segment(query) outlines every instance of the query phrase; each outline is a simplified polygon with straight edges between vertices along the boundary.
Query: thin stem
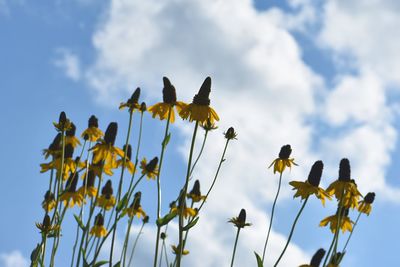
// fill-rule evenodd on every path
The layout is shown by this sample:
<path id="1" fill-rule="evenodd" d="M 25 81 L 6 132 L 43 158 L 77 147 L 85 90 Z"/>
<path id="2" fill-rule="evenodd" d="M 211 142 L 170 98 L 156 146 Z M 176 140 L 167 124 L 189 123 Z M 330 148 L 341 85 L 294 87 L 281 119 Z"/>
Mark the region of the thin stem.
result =
<path id="1" fill-rule="evenodd" d="M 230 266 L 233 267 L 235 255 L 238 241 L 239 237 L 240 229 L 242 228 L 238 227 L 236 236 L 234 246 L 232 255 L 231 264 Z"/>
<path id="2" fill-rule="evenodd" d="M 119 211 L 115 208 L 118 204 L 120 200 L 123 181 L 123 179 L 125 168 L 127 157 L 127 153 L 129 140 L 131 129 L 133 113 L 132 109 L 129 114 L 129 121 L 128 130 L 125 143 L 125 148 L 121 173 L 120 178 L 117 195 L 117 202 L 116 200 L 117 205 L 114 206 L 113 210 L 117 210 L 115 212 L 115 216 L 114 220 L 117 220 L 117 218 Z M 117 225 L 115 225 L 112 236 L 111 246 L 109 260 L 109 266 L 112 267 L 112 259 L 114 247 L 114 243 L 117 227 Z"/>
<path id="3" fill-rule="evenodd" d="M 190 172 L 190 176 L 191 176 L 203 152 L 207 138 L 208 134 L 209 131 L 207 130 L 206 129 L 202 144 L 200 150 L 200 151 L 196 159 L 197 160 L 195 160 Z"/>
<path id="4" fill-rule="evenodd" d="M 162 143 L 159 165 L 159 170 L 157 176 L 157 221 L 161 216 L 161 192 L 160 177 L 164 154 L 167 144 L 166 140 L 169 133 L 169 129 L 171 114 L 173 112 L 172 107 L 171 105 L 169 108 L 164 137 Z M 153 263 L 154 267 L 157 267 L 157 261 L 159 244 L 160 228 L 162 228 L 158 225 L 157 224 L 156 243 L 155 248 L 154 259 Z"/>
<path id="5" fill-rule="evenodd" d="M 278 186 L 277 192 L 273 203 L 270 220 L 269 226 L 266 239 L 263 250 L 262 262 L 264 263 L 264 262 L 266 251 L 267 246 L 273 222 L 275 208 L 279 194 L 281 186 L 282 176 L 282 171 L 280 174 Z"/>
<path id="6" fill-rule="evenodd" d="M 190 150 L 187 171 L 186 178 L 182 194 L 183 194 L 182 198 L 183 198 L 182 202 L 185 202 L 185 197 L 187 193 L 187 191 L 189 179 L 191 167 L 195 141 L 198 127 L 198 121 L 196 121 L 196 122 L 193 133 Z M 180 267 L 181 265 L 181 256 L 183 252 L 183 215 L 184 203 L 181 203 L 180 207 L 179 216 L 179 244 L 178 246 L 180 250 L 181 251 L 177 253 L 177 266 Z"/>
<path id="7" fill-rule="evenodd" d="M 129 240 L 129 236 L 133 220 L 133 215 L 128 221 L 128 226 L 125 238 L 121 255 L 120 260 L 121 264 L 124 266 L 126 259 L 126 254 Z"/>
<path id="8" fill-rule="evenodd" d="M 335 242 L 337 242 L 339 235 L 340 228 L 341 224 L 341 218 L 342 208 L 343 210 L 342 204 L 344 192 L 344 188 L 343 186 L 341 197 L 339 201 L 337 215 L 338 217 L 336 230 L 333 237 L 332 241 L 325 258 L 324 262 L 322 266 L 326 266 L 327 263 L 329 263 L 328 260 L 329 259 L 335 254 L 335 249 L 333 252 L 332 250 L 335 244 Z M 332 251 L 332 256 L 330 256 L 330 255 Z"/>
<path id="9" fill-rule="evenodd" d="M 344 246 L 342 252 L 342 256 L 345 253 L 347 246 L 353 234 L 355 227 L 356 227 L 362 213 L 363 212 L 359 212 L 359 213 L 356 220 L 354 224 L 347 240 Z"/>
<path id="10" fill-rule="evenodd" d="M 288 239 L 283 250 L 278 259 L 274 265 L 274 267 L 276 267 L 280 261 L 284 254 L 289 244 L 291 239 L 294 232 L 295 227 L 298 220 L 308 200 L 308 196 L 303 203 L 303 204 L 300 209 L 295 219 L 291 229 L 290 233 L 288 237 Z"/>
<path id="11" fill-rule="evenodd" d="M 133 245 L 131 253 L 128 264 L 127 266 L 131 266 L 131 261 L 132 261 L 135 250 L 140 236 L 142 233 L 142 231 L 144 227 L 145 223 L 143 222 L 141 227 L 137 235 Z M 124 265 L 125 263 L 125 258 L 124 260 Z"/>

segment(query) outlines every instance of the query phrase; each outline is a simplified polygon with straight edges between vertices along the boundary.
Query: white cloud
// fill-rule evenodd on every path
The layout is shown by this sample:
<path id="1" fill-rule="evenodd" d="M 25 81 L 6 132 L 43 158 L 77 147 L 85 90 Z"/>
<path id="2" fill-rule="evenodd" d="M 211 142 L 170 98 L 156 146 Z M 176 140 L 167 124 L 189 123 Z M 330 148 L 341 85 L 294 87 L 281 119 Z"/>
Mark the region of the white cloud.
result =
<path id="1" fill-rule="evenodd" d="M 57 57 L 54 61 L 54 65 L 58 67 L 63 70 L 66 76 L 74 81 L 76 81 L 80 80 L 81 76 L 81 70 L 80 61 L 77 55 L 74 54 L 70 51 L 64 48 L 61 48 L 57 50 Z"/>
<path id="2" fill-rule="evenodd" d="M 362 69 L 366 68 L 370 69 L 380 76 L 386 83 L 396 83 L 398 88 L 400 80 L 398 73 L 400 72 L 400 52 L 398 48 L 400 41 L 400 35 L 397 33 L 400 26 L 400 18 L 398 15 L 400 11 L 400 1 L 386 1 L 372 0 L 368 1 L 358 0 L 352 1 L 341 0 L 327 1 L 324 8 L 323 27 L 320 35 L 320 39 L 323 45 L 332 49 L 343 56 L 351 56 L 347 63 L 358 69 Z"/>
<path id="3" fill-rule="evenodd" d="M 0 256 L 0 265 L 4 267 L 25 267 L 29 266 L 28 261 L 21 253 L 20 251 L 15 250 L 9 253 L 1 253 Z"/>

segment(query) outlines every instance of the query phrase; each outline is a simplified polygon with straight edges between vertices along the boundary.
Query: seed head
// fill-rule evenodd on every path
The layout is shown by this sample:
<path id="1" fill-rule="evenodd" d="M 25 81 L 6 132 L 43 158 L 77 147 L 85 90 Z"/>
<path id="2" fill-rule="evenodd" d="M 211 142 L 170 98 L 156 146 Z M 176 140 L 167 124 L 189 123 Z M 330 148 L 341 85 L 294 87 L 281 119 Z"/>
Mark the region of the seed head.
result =
<path id="1" fill-rule="evenodd" d="M 177 98 L 176 95 L 176 91 L 175 87 L 171 84 L 170 80 L 166 77 L 163 77 L 163 82 L 164 86 L 163 91 L 163 102 L 168 104 L 172 104 L 176 103 Z"/>
<path id="2" fill-rule="evenodd" d="M 320 160 L 314 163 L 311 169 L 308 177 L 308 181 L 312 186 L 317 187 L 318 187 L 320 182 L 323 170 L 323 162 Z"/>
<path id="3" fill-rule="evenodd" d="M 118 128 L 118 124 L 115 122 L 111 122 L 108 126 L 106 130 L 104 139 L 107 144 L 111 144 L 113 146 L 115 142 L 116 137 Z"/>
<path id="4" fill-rule="evenodd" d="M 193 104 L 201 105 L 205 105 L 209 106 L 210 105 L 210 101 L 209 97 L 211 90 L 211 78 L 209 77 L 207 77 L 204 81 L 200 88 L 198 92 L 199 93 L 195 95 L 193 99 Z"/>
<path id="5" fill-rule="evenodd" d="M 88 128 L 93 127 L 98 128 L 98 119 L 93 115 L 89 118 L 88 123 Z"/>
<path id="6" fill-rule="evenodd" d="M 310 266 L 315 267 L 319 267 L 320 264 L 325 254 L 325 250 L 321 248 L 313 255 L 313 256 L 310 262 Z"/>
<path id="7" fill-rule="evenodd" d="M 338 179 L 339 181 L 350 182 L 351 172 L 349 160 L 347 158 L 343 158 L 340 162 L 339 171 L 339 177 Z"/>
<path id="8" fill-rule="evenodd" d="M 369 192 L 364 198 L 365 203 L 370 204 L 372 204 L 374 201 L 375 197 L 375 193 L 373 192 Z"/>
<path id="9" fill-rule="evenodd" d="M 289 159 L 290 155 L 292 151 L 291 147 L 288 143 L 287 145 L 282 146 L 280 151 L 279 154 L 279 158 L 282 159 Z"/>

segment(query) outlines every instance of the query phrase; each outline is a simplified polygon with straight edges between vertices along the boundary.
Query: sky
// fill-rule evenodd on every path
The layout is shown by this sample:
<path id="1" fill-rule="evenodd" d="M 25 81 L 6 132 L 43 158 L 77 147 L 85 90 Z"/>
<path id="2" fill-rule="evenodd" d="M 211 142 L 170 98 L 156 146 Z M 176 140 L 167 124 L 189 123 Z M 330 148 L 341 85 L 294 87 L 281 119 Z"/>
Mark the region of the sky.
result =
<path id="1" fill-rule="evenodd" d="M 399 168 L 397 162 L 400 151 L 399 141 L 400 53 L 399 49 L 400 5 L 399 1 L 293 0 L 282 1 L 248 0 L 168 0 L 164 1 L 114 0 L 67 0 L 48 1 L 0 0 L 0 119 L 2 123 L 1 137 L 3 152 L 0 157 L 3 177 L 0 181 L 3 215 L 0 221 L 0 266 L 11 267 L 28 266 L 30 253 L 40 238 L 34 223 L 42 221 L 43 213 L 40 204 L 47 185 L 48 174 L 39 174 L 39 164 L 45 162 L 40 151 L 49 145 L 55 134 L 52 122 L 57 120 L 60 111 L 65 111 L 77 126 L 79 133 L 85 130 L 89 116 L 95 113 L 103 130 L 111 120 L 118 122 L 120 131 L 116 142 L 122 146 L 128 118 L 127 113 L 118 110 L 119 103 L 126 100 L 137 86 L 142 88 L 141 99 L 150 104 L 161 101 L 162 77 L 167 76 L 175 86 L 179 100 L 190 102 L 206 76 L 212 77 L 211 103 L 221 118 L 218 129 L 211 134 L 194 176 L 201 181 L 203 192 L 210 184 L 224 145 L 223 132 L 233 125 L 239 137 L 229 147 L 219 178 L 189 243 L 190 255 L 183 260 L 189 266 L 226 266 L 229 262 L 236 231 L 225 222 L 245 208 L 252 226 L 242 231 L 235 262 L 237 266 L 255 266 L 254 250 L 261 253 L 278 179 L 267 167 L 277 155 L 282 145 L 292 144 L 292 154 L 299 166 L 286 173 L 273 227 L 266 266 L 271 266 L 283 247 L 293 219 L 301 204 L 297 199 L 293 200 L 289 180 L 306 180 L 310 167 L 316 159 L 324 161 L 323 188 L 336 179 L 340 159 L 346 157 L 352 164 L 352 175 L 362 193 L 376 191 L 376 200 L 371 215 L 362 217 L 352 238 L 343 266 L 392 266 L 396 261 L 400 198 Z M 282 266 L 297 266 L 308 261 L 316 249 L 329 247 L 331 235 L 329 229 L 317 227 L 320 220 L 334 213 L 336 208 L 333 202 L 322 208 L 318 200 L 313 200 L 306 206 Z M 165 173 L 162 182 L 165 213 L 182 182 L 193 125 L 179 120 L 172 126 L 172 138 L 166 154 Z M 151 158 L 159 154 L 164 125 L 147 114 L 145 118 L 143 146 L 141 156 Z M 139 266 L 146 266 L 151 262 L 154 243 L 154 224 L 149 223 L 142 237 L 136 260 Z M 140 188 L 143 192 L 143 206 L 154 220 L 155 183 L 149 180 Z M 59 267 L 70 266 L 61 260 L 70 254 L 75 228 L 65 228 L 60 248 Z M 121 245 L 122 232 L 117 238 L 117 252 Z M 138 230 L 138 223 L 131 232 L 133 238 Z M 171 233 L 169 242 L 174 243 L 175 235 Z M 65 225 L 73 225 L 70 216 Z M 133 128 L 139 127 L 137 117 Z"/>

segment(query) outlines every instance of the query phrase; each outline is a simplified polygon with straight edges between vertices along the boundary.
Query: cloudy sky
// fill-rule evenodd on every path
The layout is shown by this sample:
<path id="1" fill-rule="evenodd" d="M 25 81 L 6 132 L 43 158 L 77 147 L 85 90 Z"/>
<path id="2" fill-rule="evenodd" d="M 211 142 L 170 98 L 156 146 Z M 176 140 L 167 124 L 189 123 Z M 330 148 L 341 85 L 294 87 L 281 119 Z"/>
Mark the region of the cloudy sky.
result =
<path id="1" fill-rule="evenodd" d="M 126 129 L 127 114 L 117 110 L 119 102 L 126 99 L 137 86 L 142 87 L 142 99 L 151 104 L 161 100 L 162 76 L 168 76 L 176 88 L 179 100 L 190 102 L 206 75 L 213 78 L 211 103 L 221 117 L 218 130 L 212 133 L 195 175 L 201 181 L 203 190 L 210 184 L 223 148 L 224 140 L 222 134 L 230 125 L 235 127 L 239 137 L 229 148 L 219 179 L 189 244 L 191 254 L 183 260 L 189 266 L 226 266 L 229 262 L 235 234 L 233 227 L 227 227 L 226 221 L 245 207 L 253 226 L 242 232 L 236 260 L 238 266 L 255 266 L 254 251 L 261 253 L 278 178 L 266 167 L 277 155 L 282 144 L 292 144 L 294 159 L 300 165 L 284 175 L 284 188 L 280 199 L 270 244 L 267 266 L 271 265 L 281 250 L 300 202 L 292 199 L 288 180 L 305 180 L 312 162 L 321 159 L 325 163 L 323 187 L 337 178 L 338 163 L 342 157 L 350 158 L 353 176 L 363 194 L 373 190 L 377 194 L 375 206 L 369 218 L 363 217 L 351 242 L 343 266 L 392 266 L 397 260 L 396 253 L 399 219 L 400 189 L 398 159 L 400 148 L 398 144 L 400 84 L 400 34 L 400 2 L 392 0 L 379 1 L 261 0 L 169 0 L 163 1 L 115 0 L 107 1 L 81 0 L 32 3 L 24 0 L 0 0 L 0 91 L 3 150 L 1 155 L 2 177 L 0 183 L 4 215 L 0 221 L 0 266 L 11 267 L 27 266 L 31 250 L 40 239 L 33 222 L 42 221 L 43 214 L 40 206 L 49 176 L 39 174 L 39 164 L 43 162 L 40 150 L 48 146 L 55 134 L 52 125 L 63 109 L 82 132 L 91 114 L 98 116 L 103 130 L 110 121 L 117 121 L 122 129 Z M 307 262 L 317 248 L 330 246 L 330 230 L 316 227 L 321 219 L 335 212 L 334 202 L 324 208 L 314 199 L 307 206 L 282 266 L 294 266 Z M 173 134 L 167 155 L 163 183 L 165 202 L 164 211 L 182 183 L 192 125 L 186 122 L 178 122 L 172 127 Z M 159 153 L 163 124 L 146 116 L 143 156 L 152 157 Z M 150 262 L 154 240 L 154 227 L 150 226 L 145 230 L 137 261 L 145 266 Z M 144 205 L 154 219 L 155 184 L 150 181 L 141 188 L 144 193 Z M 65 229 L 60 251 L 62 256 L 69 256 L 74 229 Z M 177 242 L 172 233 L 169 242 Z M 60 260 L 59 266 L 70 266 Z M 118 140 L 122 144 L 122 133 Z"/>

